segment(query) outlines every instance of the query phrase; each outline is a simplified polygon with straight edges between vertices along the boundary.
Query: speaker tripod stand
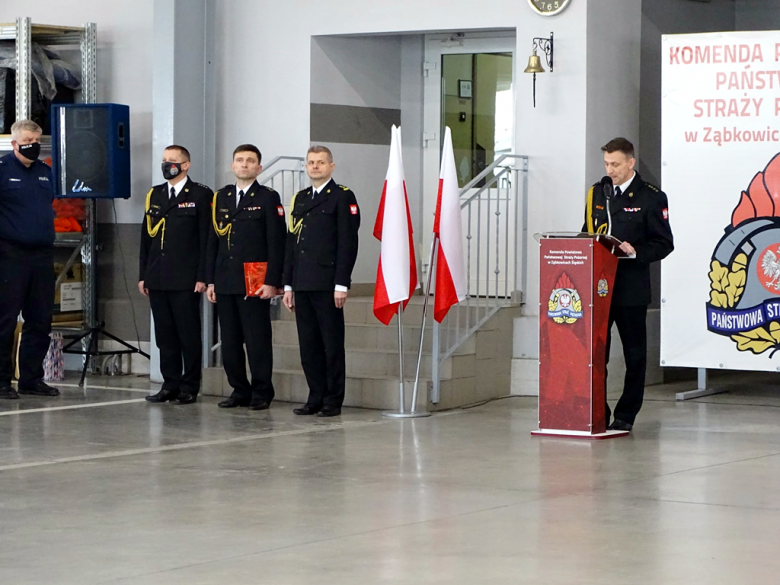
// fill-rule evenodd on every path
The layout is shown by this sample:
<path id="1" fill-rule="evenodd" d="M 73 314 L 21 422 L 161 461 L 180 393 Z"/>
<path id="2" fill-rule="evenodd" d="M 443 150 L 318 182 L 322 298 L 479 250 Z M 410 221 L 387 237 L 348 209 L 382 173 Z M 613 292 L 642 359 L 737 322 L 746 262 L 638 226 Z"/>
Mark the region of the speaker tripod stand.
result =
<path id="1" fill-rule="evenodd" d="M 90 358 L 96 358 L 102 356 L 113 356 L 129 354 L 139 354 L 149 360 L 150 356 L 139 348 L 133 346 L 105 330 L 105 322 L 99 322 L 96 326 L 90 327 L 79 334 L 63 347 L 63 353 L 85 356 L 81 377 L 79 383 L 79 387 L 83 387 L 85 379 L 90 362 Z M 128 349 L 107 350 L 101 351 L 98 346 L 99 337 L 101 335 L 113 341 Z M 74 350 L 69 348 L 88 338 L 85 350 Z"/>

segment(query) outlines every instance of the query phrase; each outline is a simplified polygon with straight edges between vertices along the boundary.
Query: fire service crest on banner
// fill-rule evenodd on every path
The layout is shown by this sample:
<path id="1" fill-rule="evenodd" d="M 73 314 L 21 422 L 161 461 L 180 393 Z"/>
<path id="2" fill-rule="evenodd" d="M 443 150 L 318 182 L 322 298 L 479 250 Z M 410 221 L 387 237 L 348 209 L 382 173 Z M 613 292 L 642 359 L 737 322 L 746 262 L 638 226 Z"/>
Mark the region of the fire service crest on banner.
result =
<path id="1" fill-rule="evenodd" d="M 770 357 L 780 349 L 780 153 L 769 162 L 764 170 L 756 174 L 746 191 L 742 192 L 739 203 L 732 213 L 731 224 L 727 227 L 712 256 L 709 275 L 710 283 L 710 298 L 706 306 L 708 331 L 731 338 L 739 351 L 761 354 L 771 350 Z"/>
<path id="2" fill-rule="evenodd" d="M 564 324 L 572 324 L 583 317 L 582 302 L 578 293 L 568 275 L 564 272 L 557 281 L 556 287 L 551 293 L 548 304 L 548 317 L 552 318 L 554 322 Z"/>

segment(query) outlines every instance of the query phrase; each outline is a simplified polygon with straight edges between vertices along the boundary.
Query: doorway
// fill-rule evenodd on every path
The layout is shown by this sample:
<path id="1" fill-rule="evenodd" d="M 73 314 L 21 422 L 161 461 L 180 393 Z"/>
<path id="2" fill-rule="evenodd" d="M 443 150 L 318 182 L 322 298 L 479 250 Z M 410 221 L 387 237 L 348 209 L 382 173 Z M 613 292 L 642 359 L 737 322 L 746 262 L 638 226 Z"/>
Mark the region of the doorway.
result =
<path id="1" fill-rule="evenodd" d="M 493 174 L 475 181 L 500 155 L 514 152 L 515 112 L 514 79 L 516 39 L 513 32 L 472 38 L 462 35 L 428 35 L 425 42 L 424 119 L 424 134 L 423 175 L 426 188 L 438 184 L 441 150 L 445 128 L 451 129 L 459 188 L 470 187 L 464 197 L 476 194 L 494 209 L 515 204 L 507 200 L 510 190 L 495 185 L 480 192 Z M 423 273 L 427 275 L 436 197 L 429 193 L 423 199 Z M 475 224 L 474 215 L 467 219 L 464 209 L 464 237 L 475 237 L 490 217 L 486 212 Z M 473 270 L 469 285 L 469 295 L 479 296 L 490 292 L 483 283 L 481 291 Z M 476 265 L 480 255 L 486 253 L 485 247 L 480 254 L 475 246 L 470 250 L 464 249 L 467 261 Z M 504 273 L 500 281 L 514 279 L 514 274 Z M 513 238 L 515 234 L 503 233 L 501 238 Z"/>

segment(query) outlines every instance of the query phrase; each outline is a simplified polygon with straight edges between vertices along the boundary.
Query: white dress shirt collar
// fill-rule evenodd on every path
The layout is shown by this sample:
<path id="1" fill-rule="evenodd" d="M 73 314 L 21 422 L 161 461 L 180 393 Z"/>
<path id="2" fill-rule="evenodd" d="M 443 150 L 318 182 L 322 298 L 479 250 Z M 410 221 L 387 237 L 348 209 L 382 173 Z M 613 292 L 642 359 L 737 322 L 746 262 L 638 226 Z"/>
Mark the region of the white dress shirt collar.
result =
<path id="1" fill-rule="evenodd" d="M 180 181 L 175 184 L 168 182 L 168 186 L 167 191 L 170 198 L 170 191 L 172 187 L 175 192 L 175 197 L 178 197 L 189 179 L 186 176 L 185 179 Z"/>
<path id="2" fill-rule="evenodd" d="M 626 182 L 616 187 L 621 189 L 621 194 L 625 193 L 636 176 L 636 172 L 633 172 L 633 173 L 630 179 Z"/>

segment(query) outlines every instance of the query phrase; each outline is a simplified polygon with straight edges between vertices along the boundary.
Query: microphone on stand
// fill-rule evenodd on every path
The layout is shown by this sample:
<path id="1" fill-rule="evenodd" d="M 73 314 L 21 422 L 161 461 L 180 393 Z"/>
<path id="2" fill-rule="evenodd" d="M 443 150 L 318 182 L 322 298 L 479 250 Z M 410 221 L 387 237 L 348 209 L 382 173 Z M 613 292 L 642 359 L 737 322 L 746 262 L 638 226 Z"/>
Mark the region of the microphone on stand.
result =
<path id="1" fill-rule="evenodd" d="M 611 218 L 611 203 L 614 192 L 613 189 L 613 180 L 608 176 L 604 176 L 601 181 L 602 188 L 605 199 L 608 222 L 607 235 L 611 236 L 612 221 Z"/>
<path id="2" fill-rule="evenodd" d="M 601 180 L 602 189 L 606 199 L 611 200 L 614 193 L 613 184 L 613 180 L 608 176 L 604 176 Z"/>

